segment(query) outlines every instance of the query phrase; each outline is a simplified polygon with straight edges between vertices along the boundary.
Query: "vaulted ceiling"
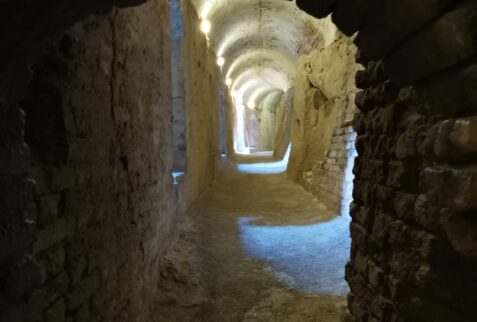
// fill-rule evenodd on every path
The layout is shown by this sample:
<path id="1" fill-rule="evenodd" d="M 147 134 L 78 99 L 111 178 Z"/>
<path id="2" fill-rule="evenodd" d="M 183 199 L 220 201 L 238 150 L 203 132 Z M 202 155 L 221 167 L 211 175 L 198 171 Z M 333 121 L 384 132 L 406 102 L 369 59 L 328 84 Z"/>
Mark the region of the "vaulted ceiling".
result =
<path id="1" fill-rule="evenodd" d="M 293 85 L 295 74 L 295 61 L 301 55 L 307 53 L 317 46 L 329 43 L 334 39 L 336 30 L 332 23 L 328 20 L 318 20 L 299 10 L 294 1 L 278 0 L 192 0 L 201 19 L 210 23 L 211 28 L 208 34 L 210 44 L 214 49 L 218 57 L 223 57 L 225 61 L 223 67 L 224 80 L 231 79 L 231 92 L 236 94 L 245 103 L 251 100 L 257 102 L 269 93 L 279 90 L 285 91 Z"/>

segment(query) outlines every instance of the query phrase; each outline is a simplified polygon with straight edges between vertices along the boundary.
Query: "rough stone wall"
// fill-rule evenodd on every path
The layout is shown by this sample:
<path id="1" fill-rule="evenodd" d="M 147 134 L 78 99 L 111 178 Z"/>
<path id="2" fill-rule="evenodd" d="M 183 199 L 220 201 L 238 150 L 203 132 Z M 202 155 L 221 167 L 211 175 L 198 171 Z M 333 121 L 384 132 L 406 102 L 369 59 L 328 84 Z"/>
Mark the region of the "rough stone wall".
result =
<path id="1" fill-rule="evenodd" d="M 354 105 L 354 98 L 356 91 L 354 76 L 358 68 L 355 61 L 356 48 L 353 44 L 351 39 L 338 35 L 337 39 L 327 47 L 317 49 L 308 55 L 300 58 L 293 108 L 294 114 L 291 139 L 292 145 L 291 155 L 287 172 L 291 178 L 302 183 L 305 187 L 314 193 L 332 210 L 339 213 L 342 203 L 346 184 L 345 171 L 349 161 L 354 157 L 353 152 L 354 136 L 350 128 L 356 109 Z"/>
<path id="2" fill-rule="evenodd" d="M 0 285 L 0 320 L 6 320 L 11 313 L 14 321 L 42 320 L 37 318 L 43 309 L 40 301 L 43 295 L 30 291 L 42 283 L 43 277 L 38 272 L 38 265 L 33 263 L 32 246 L 37 237 L 37 230 L 36 226 L 37 214 L 33 198 L 35 190 L 35 184 L 29 172 L 31 164 L 29 147 L 25 143 L 25 114 L 19 105 L 19 101 L 24 100 L 28 86 L 33 76 L 31 65 L 43 57 L 49 45 L 61 35 L 68 27 L 89 14 L 107 12 L 115 5 L 124 6 L 142 3 L 142 0 L 122 1 L 99 0 L 76 2 L 64 0 L 55 0 L 46 2 L 6 0 L 0 4 L 0 58 L 2 62 L 0 66 L 0 242 Z M 13 272 L 18 272 L 22 284 L 14 287 L 11 281 Z M 15 312 L 24 312 L 26 316 L 14 316 Z M 7 288 L 7 280 L 10 284 Z"/>
<path id="3" fill-rule="evenodd" d="M 352 239 L 351 260 L 347 267 L 346 276 L 351 288 L 349 299 L 349 321 L 475 321 L 476 286 L 477 226 L 474 214 L 476 210 L 477 184 L 475 168 L 476 156 L 477 73 L 475 68 L 477 15 L 476 1 L 453 2 L 449 1 L 404 1 L 397 6 L 393 1 L 382 1 L 371 10 L 350 10 L 355 2 L 343 0 L 336 6 L 333 16 L 336 23 L 351 34 L 360 28 L 356 43 L 363 50 L 357 59 L 368 67 L 357 75 L 356 84 L 365 90 L 357 95 L 356 104 L 361 112 L 355 120 L 354 127 L 358 135 L 356 142 L 358 156 L 354 170 L 356 175 L 351 230 Z M 376 59 L 386 56 L 382 62 L 367 62 L 364 56 Z"/>
<path id="4" fill-rule="evenodd" d="M 385 78 L 381 63 L 371 62 L 357 78 L 358 86 L 366 90 L 359 94 L 356 102 L 362 112 L 355 121 L 354 127 L 358 133 L 356 145 L 359 154 L 354 171 L 356 175 L 351 230 L 353 241 L 351 260 L 346 273 L 352 292 L 349 298 L 349 308 L 355 321 L 471 321 L 475 319 L 474 304 L 477 299 L 475 293 L 471 291 L 476 285 L 475 273 L 476 239 L 476 222 L 471 213 L 476 210 L 475 198 L 477 191 L 474 162 L 468 157 L 475 152 L 476 117 L 462 118 L 467 114 L 450 109 L 441 112 L 432 105 L 413 87 L 400 89 Z"/>
<path id="5" fill-rule="evenodd" d="M 219 114 L 219 95 L 220 85 L 219 70 L 216 64 L 216 57 L 213 49 L 209 47 L 206 37 L 199 29 L 200 23 L 195 9 L 189 0 L 181 0 L 181 7 L 183 11 L 185 36 L 184 41 L 184 59 L 186 104 L 187 132 L 187 164 L 185 182 L 180 192 L 181 202 L 185 208 L 203 192 L 214 180 L 220 155 L 218 122 Z"/>
<path id="6" fill-rule="evenodd" d="M 235 133 L 236 121 L 235 108 L 233 104 L 233 99 L 229 92 L 228 95 L 225 95 L 225 124 L 226 144 L 227 158 L 234 159 L 235 155 L 234 146 L 234 137 Z"/>
<path id="7" fill-rule="evenodd" d="M 218 121 L 219 135 L 219 150 L 221 155 L 226 155 L 228 151 L 227 146 L 228 135 L 227 132 L 227 110 L 226 112 L 227 104 L 227 92 L 228 90 L 224 83 L 220 85 L 219 92 L 219 117 Z"/>
<path id="8" fill-rule="evenodd" d="M 31 195 L 25 194 L 11 186 L 13 194 L 6 194 L 5 203 L 14 200 L 29 206 L 27 214 L 11 210 L 11 216 L 21 217 L 35 232 L 34 239 L 14 229 L 8 232 L 17 236 L 9 242 L 2 240 L 7 253 L 23 256 L 20 266 L 6 266 L 2 257 L 1 321 L 145 321 L 150 303 L 158 282 L 161 259 L 171 237 L 175 221 L 174 197 L 170 175 L 172 155 L 171 147 L 170 72 L 168 10 L 166 1 L 154 0 L 141 7 L 114 12 L 107 16 L 91 17 L 71 28 L 48 52 L 42 60 L 34 65 L 32 80 L 20 105 L 25 112 L 24 132 L 26 144 L 23 151 L 31 156 L 24 182 L 29 184 Z M 16 243 L 27 246 L 30 251 L 25 257 Z"/>
<path id="9" fill-rule="evenodd" d="M 182 171 L 186 169 L 187 163 L 186 116 L 185 94 L 184 81 L 184 62 L 183 49 L 184 25 L 179 0 L 169 0 L 171 15 L 171 60 L 172 82 L 172 99 L 173 121 L 173 169 Z"/>
<path id="10" fill-rule="evenodd" d="M 291 141 L 291 128 L 292 124 L 293 110 L 294 88 L 291 88 L 282 96 L 277 106 L 276 121 L 276 125 L 274 137 L 275 137 L 273 150 L 275 159 L 282 159 L 285 155 L 287 149 Z"/>

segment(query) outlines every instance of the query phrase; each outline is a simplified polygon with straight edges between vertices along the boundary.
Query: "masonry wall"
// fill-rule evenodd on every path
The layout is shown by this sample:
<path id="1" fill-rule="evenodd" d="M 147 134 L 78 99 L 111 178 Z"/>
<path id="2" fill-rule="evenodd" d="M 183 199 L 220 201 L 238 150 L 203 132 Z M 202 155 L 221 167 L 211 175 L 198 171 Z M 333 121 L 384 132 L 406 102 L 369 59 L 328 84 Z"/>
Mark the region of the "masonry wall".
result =
<path id="1" fill-rule="evenodd" d="M 184 210 L 214 181 L 220 155 L 219 134 L 219 93 L 220 85 L 219 70 L 216 64 L 216 57 L 212 48 L 208 46 L 207 38 L 200 30 L 200 22 L 194 7 L 189 0 L 181 0 L 181 6 L 183 15 L 185 35 L 183 45 L 186 115 L 187 164 L 185 179 L 185 183 L 179 190 L 181 206 Z"/>
<path id="2" fill-rule="evenodd" d="M 474 304 L 477 300 L 474 290 L 476 284 L 477 227 L 475 217 L 477 191 L 475 166 L 476 160 L 476 103 L 477 77 L 475 71 L 477 8 L 475 1 L 456 2 L 444 0 L 439 1 L 401 2 L 398 7 L 393 1 L 369 2 L 368 7 L 357 8 L 355 1 L 341 0 L 333 9 L 333 21 L 349 36 L 359 30 L 355 42 L 361 50 L 356 60 L 366 66 L 366 70 L 357 74 L 356 85 L 363 90 L 356 96 L 356 104 L 361 112 L 354 121 L 354 128 L 357 133 L 356 145 L 358 156 L 354 170 L 356 177 L 354 184 L 351 232 L 352 239 L 351 260 L 347 267 L 346 276 L 351 288 L 348 321 L 475 321 Z"/>
<path id="3" fill-rule="evenodd" d="M 443 115 L 414 87 L 398 88 L 383 75 L 381 63 L 370 62 L 365 71 L 359 74 L 357 80 L 358 86 L 365 89 L 357 98 L 357 104 L 362 112 L 355 120 L 354 127 L 358 134 L 356 144 L 358 156 L 354 171 L 356 175 L 351 230 L 353 245 L 346 275 L 350 285 L 349 308 L 355 321 L 472 321 L 475 317 L 472 307 L 476 300 L 475 293 L 470 290 L 475 286 L 475 244 L 476 223 L 471 214 L 476 205 L 473 199 L 476 195 L 475 174 L 472 159 L 466 159 L 475 148 L 475 118 L 461 118 L 463 113 L 450 109 Z"/>
<path id="4" fill-rule="evenodd" d="M 291 139 L 292 147 L 287 174 L 294 180 L 299 182 L 312 192 L 331 210 L 340 215 L 342 203 L 348 203 L 350 199 L 344 201 L 346 189 L 346 171 L 348 163 L 353 162 L 354 154 L 354 136 L 351 126 L 351 122 L 356 112 L 354 101 L 356 90 L 354 76 L 359 67 L 355 62 L 356 48 L 350 39 L 338 33 L 337 39 L 328 46 L 323 48 L 317 48 L 308 55 L 301 57 L 298 62 L 297 77 L 294 95 L 293 112 L 293 118 L 291 128 Z"/>
<path id="5" fill-rule="evenodd" d="M 146 321 L 150 303 L 158 282 L 161 259 L 174 231 L 176 216 L 170 171 L 172 164 L 169 31 L 167 1 L 155 0 L 135 9 L 115 10 L 109 14 L 89 18 L 75 25 L 48 49 L 43 59 L 33 65 L 32 79 L 23 99 L 19 103 L 24 112 L 24 148 L 30 159 L 26 182 L 31 186 L 31 198 L 21 193 L 21 202 L 29 205 L 28 216 L 23 218 L 35 232 L 32 239 L 16 230 L 17 242 L 29 246 L 29 251 L 18 266 L 5 266 L 2 258 L 1 321 Z M 7 252 L 21 252 L 14 244 L 1 242 L 9 246 Z M 8 194 L 6 201 L 16 199 Z"/>

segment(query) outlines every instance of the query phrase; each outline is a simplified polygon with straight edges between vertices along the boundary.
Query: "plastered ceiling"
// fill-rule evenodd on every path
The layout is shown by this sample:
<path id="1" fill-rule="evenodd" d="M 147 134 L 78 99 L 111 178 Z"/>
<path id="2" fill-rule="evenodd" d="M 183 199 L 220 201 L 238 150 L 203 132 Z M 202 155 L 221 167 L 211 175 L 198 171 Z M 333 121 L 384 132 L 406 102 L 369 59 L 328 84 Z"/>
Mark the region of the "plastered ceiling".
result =
<path id="1" fill-rule="evenodd" d="M 294 1 L 278 0 L 192 0 L 201 19 L 209 21 L 212 27 L 208 35 L 210 44 L 216 52 L 217 56 L 225 58 L 225 63 L 222 68 L 224 80 L 228 79 L 232 80 L 231 92 L 237 94 L 243 102 L 253 101 L 256 103 L 268 94 L 278 90 L 285 91 L 293 85 L 296 70 L 295 62 L 298 57 L 309 52 L 318 46 L 325 46 L 333 41 L 335 37 L 336 29 L 329 20 L 318 20 L 299 10 Z"/>

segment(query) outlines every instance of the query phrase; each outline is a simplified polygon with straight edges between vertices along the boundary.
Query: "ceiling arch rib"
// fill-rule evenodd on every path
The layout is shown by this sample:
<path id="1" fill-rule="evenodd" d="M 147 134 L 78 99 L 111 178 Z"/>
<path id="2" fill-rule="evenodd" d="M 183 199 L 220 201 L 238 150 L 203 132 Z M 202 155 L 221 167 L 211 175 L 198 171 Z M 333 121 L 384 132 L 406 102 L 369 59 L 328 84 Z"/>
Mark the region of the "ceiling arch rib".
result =
<path id="1" fill-rule="evenodd" d="M 249 70 L 253 70 L 258 71 L 263 70 L 272 69 L 285 74 L 290 78 L 294 78 L 294 76 L 296 69 L 293 61 L 279 52 L 270 50 L 257 49 L 255 50 L 251 50 L 244 52 L 240 56 L 236 57 L 224 66 L 224 71 L 225 77 L 233 80 L 238 78 L 243 73 Z"/>
<path id="2" fill-rule="evenodd" d="M 282 72 L 276 70 L 272 68 L 262 69 L 259 71 L 255 69 L 250 68 L 240 74 L 231 87 L 231 90 L 235 92 L 240 92 L 243 87 L 252 85 L 259 87 L 265 87 L 272 88 L 276 90 L 286 91 L 291 85 L 288 75 Z M 243 99 L 248 101 L 249 97 L 248 96 Z"/>

